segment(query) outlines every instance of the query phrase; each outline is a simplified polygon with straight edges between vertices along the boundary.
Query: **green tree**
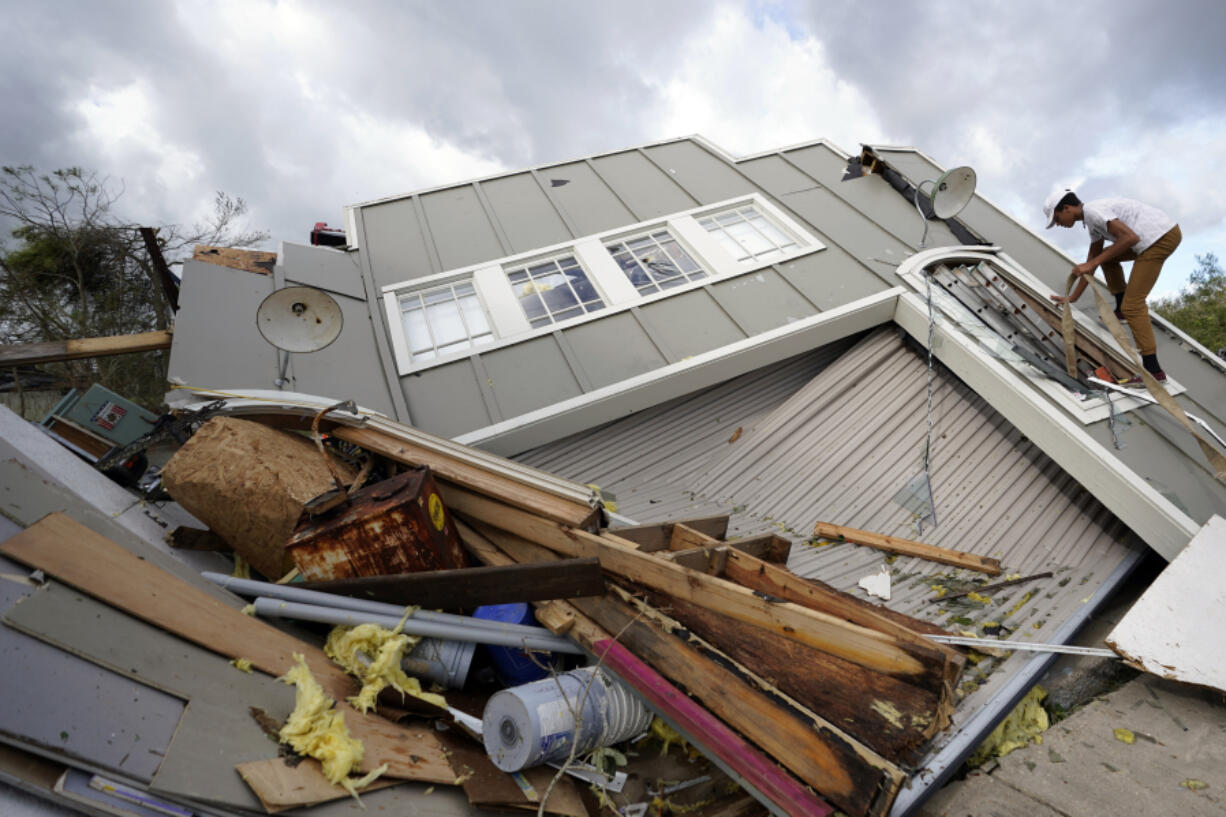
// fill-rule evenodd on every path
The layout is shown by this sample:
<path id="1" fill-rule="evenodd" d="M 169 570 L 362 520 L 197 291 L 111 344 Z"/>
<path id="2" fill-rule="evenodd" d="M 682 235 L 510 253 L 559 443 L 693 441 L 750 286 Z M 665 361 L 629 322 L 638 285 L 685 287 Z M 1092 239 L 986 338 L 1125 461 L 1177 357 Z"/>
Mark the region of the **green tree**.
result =
<path id="1" fill-rule="evenodd" d="M 1226 312 L 1226 274 L 1214 252 L 1196 256 L 1198 267 L 1190 274 L 1190 287 L 1178 295 L 1158 300 L 1154 306 L 1156 311 L 1203 345 L 1220 356 L 1226 357 Z"/>
<path id="2" fill-rule="evenodd" d="M 9 344 L 126 334 L 167 328 L 175 319 L 138 226 L 116 213 L 123 186 L 75 166 L 43 175 L 30 166 L 0 167 L 0 219 L 11 225 L 12 248 L 0 240 L 0 343 Z M 43 368 L 79 385 L 96 381 L 152 409 L 161 403 L 165 388 L 167 352 L 153 352 L 50 364 Z M 168 224 L 157 227 L 157 240 L 162 253 L 170 265 L 180 264 L 197 243 L 247 247 L 267 239 L 266 233 L 241 229 L 239 223 L 247 209 L 244 201 L 218 192 L 210 220 L 190 227 Z"/>

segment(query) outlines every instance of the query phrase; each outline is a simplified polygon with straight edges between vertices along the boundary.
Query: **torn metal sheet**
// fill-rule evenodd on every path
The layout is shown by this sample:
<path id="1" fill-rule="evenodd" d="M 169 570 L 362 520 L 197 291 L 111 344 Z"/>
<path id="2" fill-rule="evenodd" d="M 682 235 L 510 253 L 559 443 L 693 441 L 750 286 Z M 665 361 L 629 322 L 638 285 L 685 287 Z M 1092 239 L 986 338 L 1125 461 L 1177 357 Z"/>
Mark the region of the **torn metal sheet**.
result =
<path id="1" fill-rule="evenodd" d="M 1226 552 L 1226 518 L 1215 515 L 1205 524 L 1184 549 L 1163 571 L 1106 639 L 1107 643 L 1133 664 L 1151 673 L 1167 678 L 1226 691 L 1226 654 L 1220 632 L 1211 622 L 1218 622 L 1226 611 L 1226 586 L 1222 579 L 1222 554 Z"/>

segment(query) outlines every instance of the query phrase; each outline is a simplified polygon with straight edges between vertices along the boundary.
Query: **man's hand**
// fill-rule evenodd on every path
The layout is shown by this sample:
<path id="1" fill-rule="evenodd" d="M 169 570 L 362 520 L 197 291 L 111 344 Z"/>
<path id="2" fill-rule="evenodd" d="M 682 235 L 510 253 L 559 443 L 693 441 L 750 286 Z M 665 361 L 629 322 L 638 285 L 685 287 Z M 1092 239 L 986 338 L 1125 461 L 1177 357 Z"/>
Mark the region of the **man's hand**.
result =
<path id="1" fill-rule="evenodd" d="M 1088 275 L 1092 275 L 1097 268 L 1098 264 L 1091 264 L 1087 262 L 1075 266 L 1072 270 L 1072 274 L 1079 277 Z"/>
<path id="2" fill-rule="evenodd" d="M 1075 301 L 1077 299 L 1075 297 L 1071 298 L 1065 296 L 1057 295 L 1050 295 L 1049 298 L 1053 301 L 1058 304 L 1070 303 Z"/>

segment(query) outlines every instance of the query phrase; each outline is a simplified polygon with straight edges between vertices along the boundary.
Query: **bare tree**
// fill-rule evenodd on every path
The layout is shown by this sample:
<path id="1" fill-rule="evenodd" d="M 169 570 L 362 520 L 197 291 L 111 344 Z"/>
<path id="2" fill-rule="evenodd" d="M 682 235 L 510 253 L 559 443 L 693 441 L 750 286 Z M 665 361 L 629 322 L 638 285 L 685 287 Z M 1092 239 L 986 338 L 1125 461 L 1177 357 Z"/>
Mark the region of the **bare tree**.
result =
<path id="1" fill-rule="evenodd" d="M 25 343 L 72 338 L 124 334 L 168 328 L 174 317 L 139 227 L 117 214 L 117 204 L 124 192 L 122 184 L 77 167 L 41 174 L 30 166 L 0 167 L 0 219 L 12 225 L 13 248 L 0 241 L 0 343 Z M 197 243 L 248 247 L 267 239 L 268 233 L 244 229 L 240 223 L 248 210 L 244 201 L 218 191 L 209 220 L 186 227 L 171 223 L 157 227 L 157 243 L 170 266 L 182 263 Z M 153 353 L 71 362 L 47 367 L 76 381 L 100 382 L 148 406 L 158 405 L 165 387 L 166 353 Z"/>

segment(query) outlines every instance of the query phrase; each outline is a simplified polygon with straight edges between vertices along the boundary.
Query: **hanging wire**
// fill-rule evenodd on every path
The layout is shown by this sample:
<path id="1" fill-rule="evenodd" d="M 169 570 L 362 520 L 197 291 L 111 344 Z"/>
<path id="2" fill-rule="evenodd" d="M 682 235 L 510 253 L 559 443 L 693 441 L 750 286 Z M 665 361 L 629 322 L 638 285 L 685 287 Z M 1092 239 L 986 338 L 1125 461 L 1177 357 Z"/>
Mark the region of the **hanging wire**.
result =
<path id="1" fill-rule="evenodd" d="M 923 460 L 923 468 L 929 503 L 929 517 L 934 528 L 938 524 L 935 509 L 935 498 L 932 490 L 931 477 L 931 446 L 934 423 L 933 403 L 934 381 L 934 357 L 933 350 L 935 339 L 935 316 L 932 293 L 932 272 L 925 269 L 926 294 L 928 317 L 926 409 L 926 433 Z M 922 518 L 918 522 L 921 533 L 923 522 Z"/>

